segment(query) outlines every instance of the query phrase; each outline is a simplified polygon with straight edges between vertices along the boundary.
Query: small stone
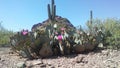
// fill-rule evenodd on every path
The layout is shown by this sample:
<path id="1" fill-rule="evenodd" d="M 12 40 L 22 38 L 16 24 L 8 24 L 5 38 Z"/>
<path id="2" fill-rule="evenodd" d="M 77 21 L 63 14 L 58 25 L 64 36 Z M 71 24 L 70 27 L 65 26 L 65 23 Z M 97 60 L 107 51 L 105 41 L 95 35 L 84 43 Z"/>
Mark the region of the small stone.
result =
<path id="1" fill-rule="evenodd" d="M 47 64 L 43 64 L 39 67 L 43 67 L 42 68 L 47 66 L 45 65 Z"/>
<path id="2" fill-rule="evenodd" d="M 50 68 L 55 68 L 55 66 L 51 66 Z"/>
<path id="3" fill-rule="evenodd" d="M 2 60 L 3 63 L 5 60 Z"/>
<path id="4" fill-rule="evenodd" d="M 120 60 L 119 61 L 120 63 Z"/>
<path id="5" fill-rule="evenodd" d="M 25 52 L 21 50 L 20 53 L 21 56 L 23 57 L 27 57 L 27 56 Z"/>
<path id="6" fill-rule="evenodd" d="M 47 61 L 47 63 L 50 67 L 51 66 L 53 62 L 51 61 Z"/>
<path id="7" fill-rule="evenodd" d="M 108 56 L 109 55 L 109 51 L 108 50 L 104 50 L 103 49 L 102 54 Z"/>
<path id="8" fill-rule="evenodd" d="M 49 66 L 51 66 L 51 64 L 46 64 Z"/>
<path id="9" fill-rule="evenodd" d="M 26 62 L 20 62 L 15 65 L 19 68 L 24 68 L 26 66 L 25 63 Z"/>
<path id="10" fill-rule="evenodd" d="M 56 67 L 61 67 L 63 65 L 59 65 Z"/>
<path id="11" fill-rule="evenodd" d="M 79 63 L 83 61 L 84 57 L 80 57 L 78 58 L 77 56 L 76 61 L 76 63 Z"/>
<path id="12" fill-rule="evenodd" d="M 9 54 L 13 54 L 15 53 L 11 51 L 10 53 L 9 51 Z"/>
<path id="13" fill-rule="evenodd" d="M 87 61 L 82 62 L 86 64 L 89 62 Z"/>
<path id="14" fill-rule="evenodd" d="M 32 66 L 42 64 L 43 64 L 42 60 L 33 60 L 31 61 L 26 61 L 26 66 L 29 66 L 27 67 Z"/>
<path id="15" fill-rule="evenodd" d="M 98 47 L 103 48 L 103 43 L 100 43 L 99 42 Z"/>

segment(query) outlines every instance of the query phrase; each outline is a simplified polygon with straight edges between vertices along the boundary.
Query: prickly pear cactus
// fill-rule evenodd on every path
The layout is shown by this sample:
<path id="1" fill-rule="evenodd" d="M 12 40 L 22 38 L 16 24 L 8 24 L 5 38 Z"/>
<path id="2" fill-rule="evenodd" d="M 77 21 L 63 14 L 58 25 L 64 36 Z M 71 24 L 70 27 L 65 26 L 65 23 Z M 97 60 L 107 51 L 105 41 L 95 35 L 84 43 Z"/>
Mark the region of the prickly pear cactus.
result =
<path id="1" fill-rule="evenodd" d="M 96 38 L 101 36 L 95 36 L 91 34 L 86 34 L 88 33 L 81 29 L 83 28 L 81 26 L 80 29 L 76 29 L 70 22 L 68 19 L 60 17 L 62 16 L 56 16 L 56 6 L 54 2 L 54 0 L 52 0 L 51 5 L 49 3 L 47 7 L 48 9 L 48 19 L 44 21 L 41 23 L 36 24 L 32 26 L 31 32 L 25 32 L 27 31 L 19 32 L 17 34 L 10 38 L 11 40 L 11 45 L 14 51 L 20 54 L 21 55 L 28 57 L 30 59 L 42 57 L 49 57 L 49 56 L 61 54 L 62 55 L 66 54 L 70 54 L 72 52 L 77 53 L 81 53 L 85 51 L 90 51 L 94 49 L 97 45 L 98 44 L 97 40 L 100 40 Z M 89 28 L 91 28 L 92 22 L 92 10 L 91 12 L 91 17 L 89 25 L 90 25 Z M 91 31 L 93 30 L 92 28 Z M 24 54 L 26 55 L 23 55 Z"/>

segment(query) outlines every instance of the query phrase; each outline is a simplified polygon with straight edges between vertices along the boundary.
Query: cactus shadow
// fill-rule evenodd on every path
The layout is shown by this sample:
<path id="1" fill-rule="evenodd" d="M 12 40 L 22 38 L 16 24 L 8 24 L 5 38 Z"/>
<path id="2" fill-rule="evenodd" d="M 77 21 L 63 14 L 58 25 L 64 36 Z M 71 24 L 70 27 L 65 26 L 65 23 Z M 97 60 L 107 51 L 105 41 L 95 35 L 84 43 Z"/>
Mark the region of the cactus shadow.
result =
<path id="1" fill-rule="evenodd" d="M 76 58 L 74 57 L 78 56 L 78 54 L 72 53 L 71 54 L 65 55 L 59 55 L 55 56 L 57 55 L 53 56 L 55 55 L 49 57 L 41 58 L 44 59 L 51 59 L 64 58 Z"/>

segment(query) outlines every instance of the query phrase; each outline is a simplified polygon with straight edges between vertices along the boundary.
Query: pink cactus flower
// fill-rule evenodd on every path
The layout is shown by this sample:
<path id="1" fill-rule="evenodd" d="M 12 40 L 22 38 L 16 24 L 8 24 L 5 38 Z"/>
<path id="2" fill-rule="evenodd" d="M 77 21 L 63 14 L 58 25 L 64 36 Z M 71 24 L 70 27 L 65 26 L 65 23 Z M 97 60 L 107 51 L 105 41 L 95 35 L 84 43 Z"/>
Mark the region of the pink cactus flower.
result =
<path id="1" fill-rule="evenodd" d="M 27 35 L 28 34 L 28 30 L 25 31 L 24 29 L 22 32 L 23 35 Z"/>
<path id="2" fill-rule="evenodd" d="M 55 32 L 56 36 L 58 33 L 59 32 Z"/>
<path id="3" fill-rule="evenodd" d="M 58 35 L 58 40 L 61 41 L 62 39 L 62 35 Z"/>
<path id="4" fill-rule="evenodd" d="M 61 28 L 62 31 L 66 30 L 64 29 L 66 28 Z"/>

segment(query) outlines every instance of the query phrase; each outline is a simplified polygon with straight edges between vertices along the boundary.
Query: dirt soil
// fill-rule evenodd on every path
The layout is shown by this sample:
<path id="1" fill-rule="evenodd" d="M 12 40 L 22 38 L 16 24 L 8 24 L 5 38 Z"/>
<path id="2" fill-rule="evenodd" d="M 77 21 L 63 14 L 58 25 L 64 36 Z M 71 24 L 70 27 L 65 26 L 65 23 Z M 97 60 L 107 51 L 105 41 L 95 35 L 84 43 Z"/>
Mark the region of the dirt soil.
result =
<path id="1" fill-rule="evenodd" d="M 74 54 L 70 55 L 53 57 L 41 59 L 29 60 L 26 59 L 28 58 L 23 58 L 17 54 L 13 53 L 12 52 L 10 48 L 8 47 L 0 47 L 0 68 L 19 68 L 21 65 L 25 67 L 22 68 L 120 68 L 120 51 L 114 50 L 104 49 L 106 50 L 96 50 L 88 53 L 80 54 Z"/>

